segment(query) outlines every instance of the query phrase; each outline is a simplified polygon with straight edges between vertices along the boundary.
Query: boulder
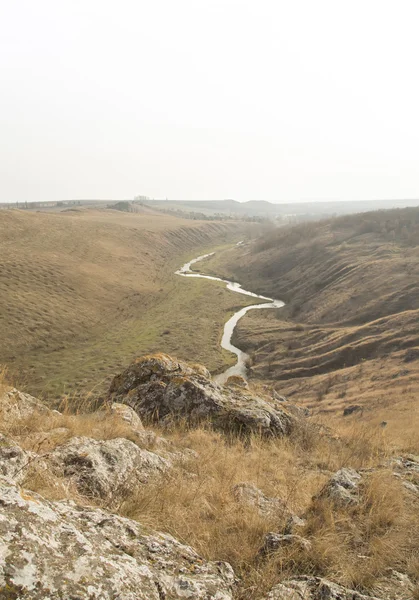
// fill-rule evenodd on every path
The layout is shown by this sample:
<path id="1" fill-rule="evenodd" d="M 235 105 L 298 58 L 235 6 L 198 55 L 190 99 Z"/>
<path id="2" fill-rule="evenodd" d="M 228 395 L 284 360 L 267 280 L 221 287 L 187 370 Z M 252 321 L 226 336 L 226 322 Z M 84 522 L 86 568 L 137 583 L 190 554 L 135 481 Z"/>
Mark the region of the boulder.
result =
<path id="1" fill-rule="evenodd" d="M 235 580 L 233 571 L 229 563 L 205 561 L 190 547 L 181 543 L 169 535 L 149 531 L 137 522 L 120 517 L 100 509 L 79 507 L 72 502 L 49 502 L 37 494 L 19 489 L 13 482 L 0 477 L 0 596 L 12 600 L 61 600 L 65 599 L 117 600 L 232 600 L 232 590 Z"/>
<path id="2" fill-rule="evenodd" d="M 361 475 L 353 469 L 349 468 L 342 468 L 333 475 L 320 492 L 316 498 L 325 498 L 330 500 L 334 503 L 340 505 L 345 506 L 358 504 L 359 500 L 359 485 L 361 481 Z"/>
<path id="3" fill-rule="evenodd" d="M 57 475 L 72 479 L 80 493 L 84 496 L 109 500 L 119 491 L 130 489 L 140 483 L 147 483 L 150 479 L 167 471 L 171 465 L 169 460 L 149 451 L 140 448 L 134 443 L 124 438 L 117 438 L 105 441 L 82 437 L 74 437 L 63 445 L 56 448 L 48 457 L 48 462 Z"/>
<path id="4" fill-rule="evenodd" d="M 138 358 L 122 373 L 114 378 L 110 388 L 109 397 L 110 401 L 127 404 L 132 407 L 141 418 L 148 421 L 167 423 L 177 419 L 185 420 L 191 424 L 196 424 L 203 421 L 210 421 L 214 427 L 225 432 L 246 435 L 253 433 L 269 436 L 282 436 L 290 433 L 297 418 L 285 410 L 247 391 L 236 386 L 229 388 L 223 387 L 213 382 L 209 373 L 204 367 L 185 363 L 162 353 Z"/>
<path id="5" fill-rule="evenodd" d="M 378 598 L 360 593 L 354 590 L 349 589 L 322 578 L 314 577 L 301 577 L 296 579 L 285 581 L 275 586 L 263 600 L 379 600 Z"/>

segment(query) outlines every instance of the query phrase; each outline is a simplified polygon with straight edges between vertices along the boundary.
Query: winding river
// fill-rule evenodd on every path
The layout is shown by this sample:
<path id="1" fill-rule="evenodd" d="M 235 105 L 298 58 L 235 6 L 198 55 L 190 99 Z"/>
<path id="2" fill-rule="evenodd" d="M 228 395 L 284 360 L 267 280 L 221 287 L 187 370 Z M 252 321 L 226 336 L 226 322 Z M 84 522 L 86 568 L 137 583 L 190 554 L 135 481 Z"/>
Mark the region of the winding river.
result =
<path id="1" fill-rule="evenodd" d="M 177 270 L 176 274 L 182 276 L 200 278 L 216 281 L 220 281 L 226 284 L 227 289 L 232 291 L 266 301 L 264 302 L 244 307 L 235 313 L 225 324 L 221 343 L 221 347 L 233 353 L 237 356 L 237 363 L 222 373 L 214 377 L 214 380 L 222 384 L 232 375 L 239 375 L 246 378 L 247 374 L 247 362 L 249 358 L 248 354 L 233 345 L 231 341 L 235 328 L 239 320 L 250 310 L 256 309 L 279 308 L 284 306 L 284 302 L 260 295 L 254 293 L 243 289 L 240 284 L 224 279 L 208 275 L 204 275 L 193 271 L 191 267 L 195 264 L 204 259 L 214 255 L 214 252 L 197 257 L 190 261 Z"/>

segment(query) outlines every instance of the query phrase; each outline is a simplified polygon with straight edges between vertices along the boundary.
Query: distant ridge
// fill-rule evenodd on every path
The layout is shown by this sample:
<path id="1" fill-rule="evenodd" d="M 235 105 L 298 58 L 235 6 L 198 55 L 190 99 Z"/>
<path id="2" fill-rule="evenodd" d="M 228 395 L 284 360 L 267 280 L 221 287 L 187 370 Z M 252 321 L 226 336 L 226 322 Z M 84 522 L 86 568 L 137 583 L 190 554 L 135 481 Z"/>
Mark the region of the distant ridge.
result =
<path id="1" fill-rule="evenodd" d="M 257 216 L 312 215 L 324 216 L 348 214 L 375 210 L 419 206 L 419 199 L 377 200 L 353 201 L 331 201 L 284 203 L 274 203 L 263 200 L 253 200 L 242 202 L 230 199 L 226 200 L 148 200 L 146 204 L 166 209 L 191 210 L 199 212 L 226 213 L 234 213 L 242 215 Z"/>

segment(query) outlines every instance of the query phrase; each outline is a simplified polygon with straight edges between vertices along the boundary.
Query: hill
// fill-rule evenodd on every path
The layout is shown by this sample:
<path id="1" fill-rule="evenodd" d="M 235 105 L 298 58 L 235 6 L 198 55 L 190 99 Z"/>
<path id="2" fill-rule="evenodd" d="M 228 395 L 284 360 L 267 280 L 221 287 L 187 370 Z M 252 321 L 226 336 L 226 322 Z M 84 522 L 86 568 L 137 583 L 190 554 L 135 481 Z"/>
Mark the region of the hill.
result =
<path id="1" fill-rule="evenodd" d="M 173 352 L 184 358 L 204 360 L 214 370 L 230 359 L 218 349 L 218 340 L 224 319 L 243 300 L 234 297 L 222 288 L 176 277 L 173 272 L 188 259 L 227 241 L 236 239 L 241 233 L 238 223 L 221 223 L 184 220 L 148 210 L 139 214 L 108 210 L 81 209 L 55 213 L 9 210 L 0 212 L 0 318 L 2 335 L 0 347 L 0 363 L 7 365 L 11 375 L 22 386 L 29 382 L 31 391 L 54 397 L 100 386 L 124 363 L 138 353 L 160 349 Z M 208 344 L 201 344 L 202 337 L 209 340 Z"/>
<path id="2" fill-rule="evenodd" d="M 175 210 L 197 212 L 210 215 L 218 214 L 253 217 L 276 218 L 290 221 L 309 220 L 317 220 L 328 216 L 332 216 L 371 211 L 381 209 L 399 208 L 417 206 L 419 202 L 417 199 L 378 200 L 356 201 L 334 201 L 300 202 L 289 203 L 285 202 L 274 203 L 262 200 L 254 200 L 243 202 L 232 200 L 152 200 L 148 199 L 147 204 L 161 210 Z"/>
<path id="3" fill-rule="evenodd" d="M 284 300 L 287 306 L 275 311 L 253 311 L 240 321 L 234 342 L 252 355 L 252 373 L 255 378 L 281 383 L 281 391 L 301 396 L 316 411 L 340 411 L 352 404 L 370 408 L 382 407 L 384 413 L 375 411 L 377 418 L 393 410 L 395 404 L 405 403 L 407 422 L 415 412 L 419 372 L 419 208 L 401 210 L 381 211 L 336 218 L 320 222 L 278 229 L 251 243 L 238 246 L 212 259 L 206 267 L 220 275 L 238 280 L 247 288 L 267 296 Z"/>

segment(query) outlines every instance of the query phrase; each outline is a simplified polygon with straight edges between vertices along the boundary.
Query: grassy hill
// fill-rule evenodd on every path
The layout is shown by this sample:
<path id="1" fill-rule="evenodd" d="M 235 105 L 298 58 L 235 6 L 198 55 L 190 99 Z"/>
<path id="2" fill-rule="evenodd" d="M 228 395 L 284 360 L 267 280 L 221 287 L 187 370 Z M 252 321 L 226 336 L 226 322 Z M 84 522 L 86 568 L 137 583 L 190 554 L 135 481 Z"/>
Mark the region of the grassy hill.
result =
<path id="1" fill-rule="evenodd" d="M 383 414 L 396 403 L 403 402 L 410 412 L 419 387 L 419 208 L 412 208 L 347 216 L 311 224 L 279 229 L 250 244 L 240 246 L 225 252 L 208 263 L 208 268 L 224 276 L 234 277 L 249 289 L 286 301 L 286 307 L 275 311 L 252 311 L 239 323 L 235 342 L 252 354 L 252 374 L 259 379 L 272 381 L 285 393 L 299 396 L 317 411 L 339 411 L 351 404 L 385 409 Z"/>
<path id="2" fill-rule="evenodd" d="M 140 214 L 108 210 L 79 210 L 59 213 L 40 213 L 13 210 L 0 212 L 0 321 L 1 325 L 0 364 L 6 364 L 12 377 L 22 386 L 27 382 L 32 392 L 54 397 L 99 386 L 136 355 L 155 350 L 167 351 L 184 358 L 205 362 L 215 370 L 232 358 L 219 350 L 218 341 L 223 322 L 236 306 L 244 305 L 246 301 L 213 284 L 176 277 L 173 271 L 188 259 L 240 236 L 240 225 L 184 220 L 148 210 Z"/>

